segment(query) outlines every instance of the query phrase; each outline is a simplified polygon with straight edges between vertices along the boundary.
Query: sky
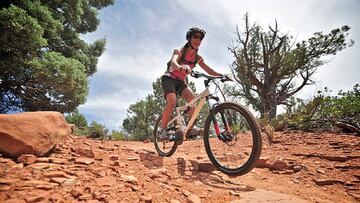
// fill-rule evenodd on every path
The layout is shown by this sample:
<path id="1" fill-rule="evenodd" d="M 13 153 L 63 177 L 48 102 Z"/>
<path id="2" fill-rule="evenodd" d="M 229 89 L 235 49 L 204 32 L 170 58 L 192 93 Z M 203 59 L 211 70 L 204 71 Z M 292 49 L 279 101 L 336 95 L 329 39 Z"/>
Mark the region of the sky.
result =
<path id="1" fill-rule="evenodd" d="M 346 49 L 331 57 L 327 57 L 328 63 L 320 67 L 313 77 L 315 85 L 307 86 L 295 96 L 305 99 L 311 98 L 317 90 L 327 87 L 336 93 L 340 90 L 350 90 L 355 84 L 360 82 L 360 0 L 270 0 L 254 0 L 250 1 L 240 0 L 140 0 L 115 0 L 115 4 L 99 11 L 100 24 L 95 32 L 80 36 L 89 43 L 105 37 L 107 41 L 106 50 L 99 59 L 96 73 L 89 80 L 89 94 L 86 102 L 79 107 L 80 113 L 84 115 L 90 124 L 93 121 L 103 124 L 110 130 L 121 130 L 122 120 L 126 117 L 129 106 L 144 98 L 152 92 L 152 83 L 166 71 L 166 64 L 169 60 L 174 49 L 182 46 L 186 43 L 185 36 L 187 30 L 194 25 L 204 28 L 207 33 L 201 45 L 199 52 L 211 68 L 221 73 L 230 73 L 229 65 L 235 60 L 228 49 L 236 38 L 236 25 L 240 31 L 244 30 L 244 15 L 248 12 L 250 21 L 258 24 L 266 29 L 277 21 L 279 30 L 292 36 L 297 41 L 307 40 L 316 32 L 321 31 L 327 33 L 334 29 L 348 24 L 351 28 L 348 38 L 355 41 L 354 46 Z M 196 83 L 196 87 L 199 92 L 203 89 L 201 82 L 189 79 Z"/>

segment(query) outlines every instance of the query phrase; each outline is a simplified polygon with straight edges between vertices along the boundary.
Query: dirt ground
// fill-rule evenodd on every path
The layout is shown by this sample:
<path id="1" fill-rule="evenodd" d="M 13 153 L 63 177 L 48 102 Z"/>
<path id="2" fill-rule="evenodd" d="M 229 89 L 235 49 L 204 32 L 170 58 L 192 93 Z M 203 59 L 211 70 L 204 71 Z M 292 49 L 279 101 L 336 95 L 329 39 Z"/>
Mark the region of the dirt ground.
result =
<path id="1" fill-rule="evenodd" d="M 264 138 L 262 154 L 258 166 L 246 175 L 237 177 L 229 177 L 214 169 L 207 157 L 202 140 L 185 141 L 178 149 L 173 156 L 164 158 L 157 155 L 153 143 L 122 141 L 99 141 L 77 136 L 70 136 L 60 144 L 46 157 L 37 157 L 30 155 L 24 155 L 16 160 L 0 156 L 0 202 L 162 202 L 233 202 L 276 202 L 280 203 L 297 202 L 360 202 L 360 137 L 343 134 L 315 133 L 305 133 L 291 132 L 289 133 L 276 133 L 273 146 L 269 146 Z"/>

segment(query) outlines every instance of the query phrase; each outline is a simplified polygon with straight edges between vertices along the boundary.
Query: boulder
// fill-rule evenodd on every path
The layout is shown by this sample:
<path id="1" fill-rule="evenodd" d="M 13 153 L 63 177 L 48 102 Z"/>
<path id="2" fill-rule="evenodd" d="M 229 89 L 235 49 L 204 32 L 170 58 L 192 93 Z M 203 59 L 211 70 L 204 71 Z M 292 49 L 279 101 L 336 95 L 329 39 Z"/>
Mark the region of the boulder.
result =
<path id="1" fill-rule="evenodd" d="M 58 143 L 71 133 L 71 130 L 69 125 L 62 114 L 58 112 L 45 111 L 43 112 L 31 112 L 12 114 L 0 114 L 0 151 L 15 158 L 23 154 L 33 154 L 37 156 L 42 156 L 46 154 Z"/>

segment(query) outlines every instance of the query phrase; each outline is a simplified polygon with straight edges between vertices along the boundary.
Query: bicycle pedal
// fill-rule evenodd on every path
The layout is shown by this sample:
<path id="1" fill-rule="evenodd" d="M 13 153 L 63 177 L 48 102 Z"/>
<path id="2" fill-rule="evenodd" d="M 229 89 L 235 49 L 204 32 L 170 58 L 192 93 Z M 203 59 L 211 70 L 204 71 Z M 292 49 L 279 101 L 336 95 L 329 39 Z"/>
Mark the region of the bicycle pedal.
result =
<path id="1" fill-rule="evenodd" d="M 176 134 L 178 135 L 173 136 L 168 140 L 171 141 L 177 142 L 178 145 L 181 145 L 183 143 L 183 139 L 181 134 Z"/>

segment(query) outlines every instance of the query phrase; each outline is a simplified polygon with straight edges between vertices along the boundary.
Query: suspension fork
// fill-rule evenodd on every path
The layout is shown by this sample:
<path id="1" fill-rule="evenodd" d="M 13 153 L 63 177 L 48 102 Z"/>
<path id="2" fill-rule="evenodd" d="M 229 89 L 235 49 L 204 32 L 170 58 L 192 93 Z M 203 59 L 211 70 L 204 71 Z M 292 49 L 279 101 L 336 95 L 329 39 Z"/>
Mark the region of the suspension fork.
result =
<path id="1" fill-rule="evenodd" d="M 221 131 L 218 123 L 212 110 L 211 111 L 210 109 L 211 119 L 212 119 L 215 131 L 216 134 L 219 139 L 221 135 Z M 225 132 L 231 132 L 231 128 L 230 127 L 227 119 L 226 118 L 224 111 L 220 111 L 221 118 L 225 128 Z M 214 104 L 212 109 L 217 105 L 218 105 L 219 99 L 219 98 L 211 96 L 210 98 L 216 100 L 217 102 L 218 103 Z M 207 102 L 210 107 L 210 103 L 208 99 Z"/>
<path id="2" fill-rule="evenodd" d="M 220 111 L 220 114 L 223 122 L 225 126 L 225 131 L 229 133 L 231 133 L 231 129 L 227 118 L 225 116 L 225 112 L 224 111 Z"/>

